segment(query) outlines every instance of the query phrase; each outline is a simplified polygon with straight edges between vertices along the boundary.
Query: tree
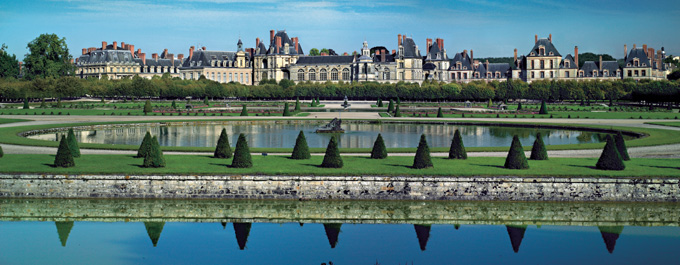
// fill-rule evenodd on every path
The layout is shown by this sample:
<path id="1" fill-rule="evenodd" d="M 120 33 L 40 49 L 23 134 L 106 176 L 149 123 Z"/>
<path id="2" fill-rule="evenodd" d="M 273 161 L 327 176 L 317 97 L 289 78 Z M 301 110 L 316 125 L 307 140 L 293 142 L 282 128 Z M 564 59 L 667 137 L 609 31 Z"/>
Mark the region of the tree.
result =
<path id="1" fill-rule="evenodd" d="M 63 107 L 61 102 L 61 98 L 58 98 L 57 101 L 56 108 L 61 108 Z"/>
<path id="2" fill-rule="evenodd" d="M 548 113 L 545 101 L 542 101 L 541 104 L 539 112 L 539 114 L 548 114 Z"/>
<path id="3" fill-rule="evenodd" d="M 160 146 L 156 136 L 151 137 L 151 146 L 148 153 L 144 158 L 143 164 L 142 166 L 147 168 L 152 167 L 154 168 L 165 167 L 166 163 Z"/>
<path id="4" fill-rule="evenodd" d="M 242 107 L 242 112 L 241 110 L 240 116 L 248 116 L 248 113 L 246 105 L 244 104 Z"/>
<path id="5" fill-rule="evenodd" d="M 39 107 L 42 108 L 46 108 L 47 106 L 45 102 L 45 100 L 46 99 L 42 98 L 41 103 Z"/>
<path id="6" fill-rule="evenodd" d="M 616 145 L 613 138 L 609 134 L 606 137 L 606 143 L 602 153 L 596 164 L 596 169 L 607 170 L 625 170 L 625 165 L 618 150 L 617 151 Z"/>
<path id="7" fill-rule="evenodd" d="M 536 138 L 533 144 L 530 157 L 530 160 L 548 160 L 548 156 L 546 148 L 544 142 L 543 143 L 541 132 L 537 133 Z"/>
<path id="8" fill-rule="evenodd" d="M 210 104 L 207 95 L 204 99 L 204 104 L 208 106 L 209 108 L 210 106 Z"/>
<path id="9" fill-rule="evenodd" d="M 311 157 L 306 139 L 306 138 L 302 130 L 301 130 L 296 140 L 296 141 L 291 157 L 293 159 L 299 159 L 297 160 L 306 159 L 310 159 Z"/>
<path id="10" fill-rule="evenodd" d="M 387 112 L 391 112 L 394 111 L 394 103 L 392 99 L 390 99 L 388 105 Z"/>
<path id="11" fill-rule="evenodd" d="M 173 99 L 171 106 L 173 109 L 177 109 L 176 101 L 174 100 Z"/>
<path id="12" fill-rule="evenodd" d="M 23 109 L 30 109 L 29 102 L 28 98 L 26 97 L 24 98 Z"/>
<path id="13" fill-rule="evenodd" d="M 231 167 L 238 168 L 251 168 L 253 165 L 251 156 L 248 144 L 245 136 L 242 132 L 238 138 L 237 142 L 233 161 Z"/>
<path id="14" fill-rule="evenodd" d="M 289 110 L 289 106 L 287 102 L 284 105 L 283 116 L 292 116 L 291 112 Z"/>
<path id="15" fill-rule="evenodd" d="M 400 105 L 397 105 L 394 113 L 394 117 L 401 117 L 400 109 Z"/>
<path id="16" fill-rule="evenodd" d="M 380 133 L 379 133 L 377 138 L 374 143 L 371 153 L 371 158 L 374 159 L 383 159 L 387 158 L 388 154 L 384 141 Z"/>
<path id="17" fill-rule="evenodd" d="M 311 48 L 308 55 L 311 56 L 318 56 L 320 54 L 318 49 L 316 48 Z"/>
<path id="18" fill-rule="evenodd" d="M 320 54 L 323 54 L 321 53 L 328 55 L 330 54 L 330 52 L 327 48 L 323 48 L 320 50 Z"/>
<path id="19" fill-rule="evenodd" d="M 504 167 L 510 169 L 528 169 L 529 165 L 527 160 L 522 146 L 517 135 L 516 134 L 513 138 L 511 146 L 506 159 Z"/>
<path id="20" fill-rule="evenodd" d="M 488 103 L 487 108 L 491 108 L 493 105 L 493 103 L 491 99 L 489 99 Z"/>
<path id="21" fill-rule="evenodd" d="M 437 114 L 437 118 L 442 118 L 444 117 L 443 114 L 441 106 L 440 108 L 439 106 Z"/>
<path id="22" fill-rule="evenodd" d="M 147 99 L 145 103 L 143 111 L 146 116 L 147 114 L 148 113 L 153 111 L 152 106 L 150 100 Z"/>
<path id="23" fill-rule="evenodd" d="M 428 168 L 433 166 L 430 155 L 429 146 L 428 146 L 426 138 L 424 134 L 422 134 L 420 138 L 420 140 L 414 159 L 413 168 L 420 169 Z"/>
<path id="24" fill-rule="evenodd" d="M 337 143 L 336 137 L 332 136 L 327 147 L 323 161 L 320 167 L 327 168 L 343 168 L 343 161 L 340 155 L 339 149 Z"/>
<path id="25" fill-rule="evenodd" d="M 294 111 L 297 112 L 301 111 L 301 108 L 299 98 L 296 98 L 295 106 Z"/>
<path id="26" fill-rule="evenodd" d="M 24 59 L 26 68 L 25 77 L 30 80 L 37 78 L 45 78 L 49 77 L 56 78 L 61 76 L 74 75 L 74 66 L 69 62 L 72 58 L 68 49 L 65 38 L 60 38 L 55 34 L 42 34 L 27 45 L 29 52 Z"/>
<path id="27" fill-rule="evenodd" d="M 13 77 L 17 77 L 19 74 L 19 67 L 18 63 L 19 63 L 14 54 L 11 55 L 6 51 L 7 47 L 4 43 L 0 47 L 0 79 L 4 78 Z"/>
<path id="28" fill-rule="evenodd" d="M 630 157 L 627 151 L 627 148 L 621 131 L 618 131 L 614 139 L 616 144 L 617 149 L 623 161 L 629 161 Z"/>
<path id="29" fill-rule="evenodd" d="M 78 143 L 73 130 L 71 127 L 68 131 L 67 142 L 70 150 L 73 157 L 76 158 L 80 157 L 80 151 Z"/>
<path id="30" fill-rule="evenodd" d="M 147 131 L 139 148 L 138 151 L 137 155 L 134 157 L 138 158 L 142 158 L 145 157 L 149 154 L 151 147 L 151 142 L 152 138 L 150 132 Z"/>
<path id="31" fill-rule="evenodd" d="M 54 162 L 54 166 L 57 167 L 71 167 L 75 166 L 75 164 L 74 159 L 68 146 L 68 141 L 66 138 L 66 136 L 62 135 L 60 142 Z"/>
<path id="32" fill-rule="evenodd" d="M 214 157 L 217 158 L 231 158 L 232 156 L 232 152 L 227 133 L 225 128 L 223 128 L 217 142 L 216 150 L 214 152 Z"/>
<path id="33" fill-rule="evenodd" d="M 449 152 L 449 154 L 448 158 L 451 159 L 467 159 L 467 155 L 461 135 L 459 130 L 457 129 L 456 129 Z"/>

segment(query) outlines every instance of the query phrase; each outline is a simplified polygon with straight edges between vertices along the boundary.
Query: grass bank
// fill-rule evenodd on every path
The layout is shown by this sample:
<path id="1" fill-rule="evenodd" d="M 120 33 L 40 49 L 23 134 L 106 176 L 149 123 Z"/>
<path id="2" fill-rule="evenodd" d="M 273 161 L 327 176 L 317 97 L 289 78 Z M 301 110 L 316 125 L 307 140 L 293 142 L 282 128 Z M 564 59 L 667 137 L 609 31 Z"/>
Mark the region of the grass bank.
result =
<path id="1" fill-rule="evenodd" d="M 0 118 L 0 124 L 4 124 L 11 123 L 20 122 L 29 121 L 31 120 L 25 119 L 14 119 Z"/>
<path id="2" fill-rule="evenodd" d="M 680 127 L 680 121 L 676 122 L 650 122 L 646 124 L 650 124 L 657 125 L 665 126 L 676 127 Z"/>

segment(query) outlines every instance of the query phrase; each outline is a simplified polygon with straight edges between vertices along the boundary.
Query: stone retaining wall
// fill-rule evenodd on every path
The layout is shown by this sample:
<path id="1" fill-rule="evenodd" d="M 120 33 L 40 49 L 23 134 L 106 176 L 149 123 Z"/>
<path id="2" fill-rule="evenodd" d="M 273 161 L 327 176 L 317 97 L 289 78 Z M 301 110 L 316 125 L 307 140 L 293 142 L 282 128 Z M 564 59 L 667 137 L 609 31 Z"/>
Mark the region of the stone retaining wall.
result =
<path id="1" fill-rule="evenodd" d="M 470 177 L 393 177 L 371 176 L 136 176 L 114 175 L 47 175 L 25 174 L 9 175 L 0 175 L 0 197 L 9 198 L 170 198 L 174 199 L 191 198 L 266 199 L 289 199 L 312 200 L 327 199 L 346 200 L 450 200 L 551 201 L 624 201 L 677 202 L 680 196 L 680 180 L 674 179 L 595 178 Z"/>

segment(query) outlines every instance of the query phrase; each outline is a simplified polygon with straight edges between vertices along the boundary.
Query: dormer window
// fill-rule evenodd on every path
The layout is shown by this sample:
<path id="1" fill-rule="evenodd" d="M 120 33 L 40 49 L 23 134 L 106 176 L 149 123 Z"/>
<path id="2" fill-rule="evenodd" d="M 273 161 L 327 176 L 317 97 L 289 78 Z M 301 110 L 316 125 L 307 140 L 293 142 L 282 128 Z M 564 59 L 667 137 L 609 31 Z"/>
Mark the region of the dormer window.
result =
<path id="1" fill-rule="evenodd" d="M 580 70 L 582 71 L 579 71 L 579 77 L 583 77 L 584 75 L 584 71 Z"/>
<path id="2" fill-rule="evenodd" d="M 592 72 L 593 77 L 597 77 L 598 75 L 598 71 L 597 70 L 593 70 L 593 74 Z"/>
<path id="3" fill-rule="evenodd" d="M 564 65 L 567 69 L 568 68 L 570 67 L 570 62 L 567 60 L 565 60 Z"/>
<path id="4" fill-rule="evenodd" d="M 532 53 L 531 51 L 530 56 L 534 56 L 535 55 L 533 51 Z"/>
<path id="5" fill-rule="evenodd" d="M 555 55 L 554 54 L 552 51 L 548 54 L 551 56 Z"/>
<path id="6" fill-rule="evenodd" d="M 633 61 L 633 66 L 638 67 L 639 67 L 640 63 L 638 58 L 634 58 Z"/>
<path id="7" fill-rule="evenodd" d="M 545 47 L 543 46 L 539 46 L 539 50 L 538 53 L 539 51 L 539 56 L 541 55 L 545 56 Z"/>

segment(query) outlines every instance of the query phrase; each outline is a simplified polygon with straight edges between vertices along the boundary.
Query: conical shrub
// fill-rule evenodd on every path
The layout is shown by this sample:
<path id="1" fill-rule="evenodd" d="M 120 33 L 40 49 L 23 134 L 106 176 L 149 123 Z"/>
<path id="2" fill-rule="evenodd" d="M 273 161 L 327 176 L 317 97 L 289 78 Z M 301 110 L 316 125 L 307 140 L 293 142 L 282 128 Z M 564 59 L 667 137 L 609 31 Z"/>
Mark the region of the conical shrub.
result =
<path id="1" fill-rule="evenodd" d="M 548 160 L 548 156 L 546 148 L 544 142 L 543 143 L 541 132 L 537 133 L 536 138 L 533 144 L 530 157 L 530 160 Z"/>
<path id="2" fill-rule="evenodd" d="M 40 106 L 40 108 L 46 108 L 47 106 L 45 102 L 45 100 L 46 99 L 42 98 Z"/>
<path id="3" fill-rule="evenodd" d="M 177 109 L 176 101 L 174 99 L 171 104 L 171 106 L 173 109 Z"/>
<path id="4" fill-rule="evenodd" d="M 143 140 L 139 147 L 137 155 L 134 157 L 139 158 L 141 158 L 146 157 L 149 152 L 150 152 L 151 146 L 151 140 L 152 138 L 150 132 L 147 131 Z"/>
<path id="5" fill-rule="evenodd" d="M 375 141 L 373 148 L 371 152 L 371 156 L 369 156 L 373 159 L 383 159 L 387 158 L 388 155 L 384 141 L 380 133 Z"/>
<path id="6" fill-rule="evenodd" d="M 142 166 L 147 168 L 152 167 L 154 168 L 165 167 L 166 163 L 161 148 L 159 144 L 156 136 L 151 137 L 151 147 L 148 154 L 144 157 L 144 161 Z"/>
<path id="7" fill-rule="evenodd" d="M 492 99 L 489 99 L 488 103 L 487 108 L 491 108 L 493 105 Z"/>
<path id="8" fill-rule="evenodd" d="M 448 158 L 451 159 L 467 159 L 467 155 L 461 135 L 459 130 L 457 129 L 454 134 L 454 135 L 449 152 L 449 154 Z"/>
<path id="9" fill-rule="evenodd" d="M 420 138 L 420 140 L 414 159 L 413 168 L 420 169 L 428 168 L 433 166 L 430 155 L 429 146 L 428 146 L 426 138 L 424 134 L 422 134 Z"/>
<path id="10" fill-rule="evenodd" d="M 518 104 L 517 110 L 519 111 L 522 110 L 522 105 L 520 101 Z"/>
<path id="11" fill-rule="evenodd" d="M 0 145 L 0 157 L 1 159 L 4 155 L 4 153 L 2 148 Z"/>
<path id="12" fill-rule="evenodd" d="M 539 114 L 548 114 L 548 113 L 545 101 L 542 101 L 541 104 L 539 111 Z"/>
<path id="13" fill-rule="evenodd" d="M 511 146 L 506 159 L 504 167 L 510 169 L 528 169 L 529 165 L 527 160 L 522 146 L 517 135 L 516 134 L 513 138 Z"/>
<path id="14" fill-rule="evenodd" d="M 306 159 L 310 159 L 311 157 L 306 139 L 306 138 L 302 130 L 301 130 L 298 135 L 296 141 L 291 157 L 293 159 L 299 159 L 297 160 Z"/>
<path id="15" fill-rule="evenodd" d="M 242 107 L 242 112 L 241 110 L 240 116 L 248 116 L 248 113 L 246 105 L 244 104 Z"/>
<path id="16" fill-rule="evenodd" d="M 617 150 L 618 150 L 621 157 L 623 161 L 629 161 L 630 157 L 627 151 L 627 148 L 625 144 L 625 141 L 621 132 L 622 131 L 618 131 L 614 139 L 616 144 Z"/>
<path id="17" fill-rule="evenodd" d="M 443 114 L 441 107 L 438 108 L 437 116 L 438 118 L 442 118 L 444 117 Z"/>
<path id="18" fill-rule="evenodd" d="M 30 109 L 29 102 L 28 98 L 24 98 L 23 109 Z"/>
<path id="19" fill-rule="evenodd" d="M 294 111 L 297 112 L 301 111 L 301 108 L 299 98 L 296 98 L 295 106 Z"/>
<path id="20" fill-rule="evenodd" d="M 223 128 L 219 137 L 214 155 L 215 158 L 230 158 L 233 156 L 226 129 Z"/>
<path id="21" fill-rule="evenodd" d="M 253 166 L 250 152 L 246 137 L 242 132 L 238 138 L 235 151 L 234 156 L 231 167 L 238 168 L 250 168 Z"/>
<path id="22" fill-rule="evenodd" d="M 596 169 L 607 170 L 624 170 L 625 166 L 619 152 L 616 147 L 614 140 L 610 135 L 606 135 L 606 143 L 602 153 L 596 164 Z"/>
<path id="23" fill-rule="evenodd" d="M 71 127 L 68 131 L 67 141 L 69 146 L 69 148 L 73 157 L 76 158 L 80 157 L 80 151 L 78 143 L 73 130 Z"/>
<path id="24" fill-rule="evenodd" d="M 284 105 L 283 116 L 292 116 L 291 112 L 289 110 L 289 106 L 287 102 Z"/>
<path id="25" fill-rule="evenodd" d="M 326 151 L 321 167 L 328 168 L 343 168 L 343 161 L 340 154 L 336 138 L 335 136 L 332 136 L 327 147 Z"/>
<path id="26" fill-rule="evenodd" d="M 206 106 L 210 107 L 210 103 L 208 98 L 207 95 L 204 99 L 204 105 L 208 105 Z"/>
<path id="27" fill-rule="evenodd" d="M 377 107 L 383 107 L 384 105 L 382 99 L 379 98 L 377 103 Z"/>
<path id="28" fill-rule="evenodd" d="M 394 117 L 401 117 L 400 108 L 400 107 L 401 106 L 397 105 L 394 113 Z"/>
<path id="29" fill-rule="evenodd" d="M 144 106 L 143 111 L 145 115 L 148 113 L 153 111 L 152 106 L 150 100 L 147 99 Z"/>
<path id="30" fill-rule="evenodd" d="M 387 111 L 387 112 L 391 112 L 394 111 L 394 103 L 392 99 L 390 99 L 388 104 Z"/>
<path id="31" fill-rule="evenodd" d="M 68 141 L 65 136 L 62 135 L 60 142 L 55 159 L 54 164 L 55 167 L 71 167 L 75 166 L 75 162 L 68 145 Z"/>

